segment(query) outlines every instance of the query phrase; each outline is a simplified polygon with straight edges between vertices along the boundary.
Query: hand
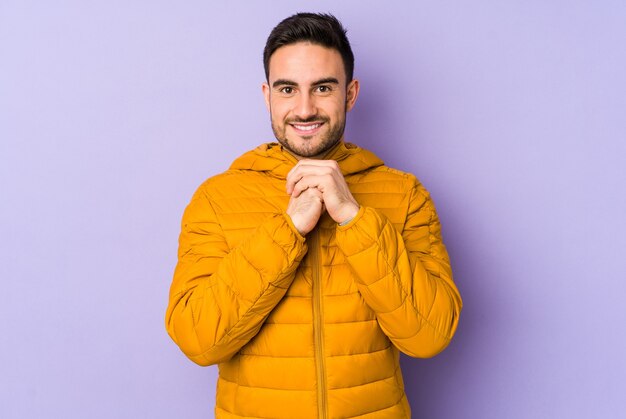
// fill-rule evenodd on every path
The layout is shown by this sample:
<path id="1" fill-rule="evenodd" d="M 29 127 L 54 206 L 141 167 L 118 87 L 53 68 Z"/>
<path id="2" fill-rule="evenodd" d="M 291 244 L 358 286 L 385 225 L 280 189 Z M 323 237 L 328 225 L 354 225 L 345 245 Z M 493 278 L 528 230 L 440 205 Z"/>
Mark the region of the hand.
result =
<path id="1" fill-rule="evenodd" d="M 286 188 L 288 193 L 294 198 L 312 189 L 316 189 L 321 192 L 322 200 L 328 213 L 335 222 L 341 223 L 351 219 L 359 212 L 359 205 L 352 195 L 336 161 L 332 160 L 319 160 L 305 159 L 299 161 L 292 169 L 287 176 Z"/>
<path id="2" fill-rule="evenodd" d="M 296 196 L 291 196 L 286 212 L 290 217 L 294 225 L 300 234 L 304 236 L 310 232 L 315 226 L 324 210 L 324 206 L 322 198 L 322 194 L 317 188 L 310 188 Z"/>

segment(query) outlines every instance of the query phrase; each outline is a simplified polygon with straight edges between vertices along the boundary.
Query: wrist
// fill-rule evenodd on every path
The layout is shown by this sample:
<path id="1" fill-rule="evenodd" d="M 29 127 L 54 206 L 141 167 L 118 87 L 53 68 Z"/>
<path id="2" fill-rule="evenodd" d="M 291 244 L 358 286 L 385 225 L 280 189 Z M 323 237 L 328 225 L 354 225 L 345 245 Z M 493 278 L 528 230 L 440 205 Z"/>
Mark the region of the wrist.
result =
<path id="1" fill-rule="evenodd" d="M 344 216 L 338 223 L 339 226 L 343 226 L 347 224 L 355 218 L 358 213 L 360 209 L 360 207 L 358 204 L 354 204 L 353 206 L 349 208 L 349 209 Z"/>
<path id="2" fill-rule="evenodd" d="M 284 218 L 286 219 L 287 223 L 293 231 L 297 236 L 300 236 L 300 238 L 304 238 L 306 234 L 306 233 L 301 230 L 295 223 L 293 217 L 287 212 L 284 213 Z"/>
<path id="3" fill-rule="evenodd" d="M 352 218 L 346 219 L 346 220 L 339 223 L 338 222 L 338 226 L 344 226 L 346 225 L 354 219 L 354 217 L 350 217 Z"/>
<path id="4" fill-rule="evenodd" d="M 291 224 L 299 234 L 303 237 L 307 235 L 310 232 L 311 228 L 306 228 L 309 227 L 307 223 L 298 213 L 293 214 L 292 215 L 288 209 L 285 213 L 291 222 Z"/>

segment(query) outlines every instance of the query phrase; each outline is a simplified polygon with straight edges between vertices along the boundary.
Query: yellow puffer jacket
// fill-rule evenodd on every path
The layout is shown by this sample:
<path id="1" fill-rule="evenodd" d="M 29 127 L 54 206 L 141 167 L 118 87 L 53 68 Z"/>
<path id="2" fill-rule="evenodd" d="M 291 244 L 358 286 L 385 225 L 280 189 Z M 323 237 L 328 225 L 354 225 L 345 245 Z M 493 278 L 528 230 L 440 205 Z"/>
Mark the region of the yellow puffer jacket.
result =
<path id="1" fill-rule="evenodd" d="M 277 143 L 264 145 L 238 158 L 227 172 L 207 180 L 196 192 L 183 216 L 179 253 L 166 316 L 167 332 L 191 360 L 201 365 L 220 364 L 215 413 L 217 418 L 410 418 L 410 410 L 404 390 L 398 350 L 415 357 L 433 357 L 447 346 L 455 331 L 462 303 L 451 276 L 448 256 L 440 236 L 440 225 L 428 193 L 413 176 L 387 167 L 373 154 L 350 144 L 338 143 L 325 158 L 336 159 L 361 210 L 349 224 L 340 227 L 325 213 L 307 238 L 301 237 L 285 213 L 289 198 L 285 190 L 285 176 L 297 161 Z"/>

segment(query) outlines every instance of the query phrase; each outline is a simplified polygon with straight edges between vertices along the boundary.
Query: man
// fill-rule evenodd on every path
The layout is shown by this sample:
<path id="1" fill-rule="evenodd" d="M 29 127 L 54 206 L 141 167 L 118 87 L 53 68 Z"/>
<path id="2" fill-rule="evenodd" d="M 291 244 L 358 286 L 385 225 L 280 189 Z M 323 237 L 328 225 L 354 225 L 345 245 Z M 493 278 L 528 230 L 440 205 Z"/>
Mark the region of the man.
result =
<path id="1" fill-rule="evenodd" d="M 355 105 L 360 83 L 353 76 L 353 55 L 343 27 L 333 16 L 303 13 L 286 18 L 270 34 L 264 52 L 266 79 L 263 91 L 277 143 L 265 144 L 235 160 L 229 170 L 206 181 L 194 195 L 183 217 L 178 261 L 171 289 L 165 324 L 170 335 L 190 359 L 201 365 L 219 364 L 215 414 L 219 418 L 336 418 L 340 417 L 405 418 L 411 417 L 399 364 L 399 350 L 414 357 L 432 357 L 445 348 L 455 332 L 462 303 L 452 279 L 447 253 L 441 239 L 439 222 L 428 193 L 413 176 L 387 167 L 374 154 L 343 141 L 346 113 Z"/>

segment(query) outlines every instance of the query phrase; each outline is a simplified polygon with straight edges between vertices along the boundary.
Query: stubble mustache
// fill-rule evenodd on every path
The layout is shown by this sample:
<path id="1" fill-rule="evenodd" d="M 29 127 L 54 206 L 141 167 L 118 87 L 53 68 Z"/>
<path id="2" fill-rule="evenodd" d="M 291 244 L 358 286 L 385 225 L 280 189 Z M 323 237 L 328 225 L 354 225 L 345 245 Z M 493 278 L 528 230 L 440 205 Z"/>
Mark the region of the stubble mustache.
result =
<path id="1" fill-rule="evenodd" d="M 328 122 L 329 118 L 316 115 L 314 116 L 303 119 L 301 118 L 293 118 L 286 120 L 287 125 L 288 124 L 292 124 L 297 123 L 303 124 L 315 122 L 320 122 L 324 123 Z"/>

